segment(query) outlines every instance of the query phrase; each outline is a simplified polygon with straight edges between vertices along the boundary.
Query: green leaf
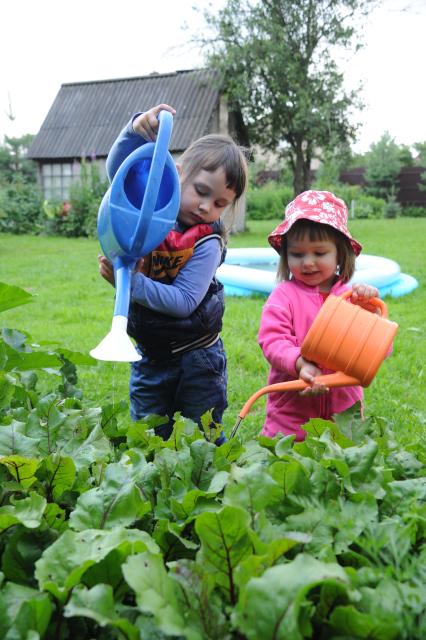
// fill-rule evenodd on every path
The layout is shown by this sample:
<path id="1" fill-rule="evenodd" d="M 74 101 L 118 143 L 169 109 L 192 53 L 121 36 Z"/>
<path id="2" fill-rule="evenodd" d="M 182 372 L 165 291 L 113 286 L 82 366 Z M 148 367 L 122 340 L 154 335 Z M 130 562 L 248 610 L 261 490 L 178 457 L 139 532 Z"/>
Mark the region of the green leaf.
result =
<path id="1" fill-rule="evenodd" d="M 62 366 L 60 358 L 56 355 L 43 352 L 19 352 L 7 347 L 6 348 L 7 361 L 5 367 L 7 371 L 17 370 L 18 371 L 25 371 L 37 369 L 57 368 Z"/>
<path id="2" fill-rule="evenodd" d="M 417 501 L 426 502 L 426 477 L 425 477 L 390 482 L 387 486 L 389 495 L 397 501 L 406 505 L 408 501 Z"/>
<path id="3" fill-rule="evenodd" d="M 30 337 L 27 333 L 23 332 L 13 329 L 8 328 L 4 328 L 0 330 L 5 343 L 14 350 L 18 351 L 23 352 L 27 350 L 25 344 Z"/>
<path id="4" fill-rule="evenodd" d="M 112 529 L 118 526 L 129 526 L 151 510 L 151 503 L 145 500 L 141 492 L 135 483 L 135 478 L 131 469 L 119 464 L 109 464 L 106 469 L 104 477 L 100 486 L 84 493 L 78 498 L 76 507 L 70 517 L 70 525 L 73 529 L 81 531 L 88 529 Z"/>
<path id="5" fill-rule="evenodd" d="M 300 461 L 292 459 L 294 460 L 284 461 L 280 460 L 271 465 L 270 472 L 272 477 L 281 489 L 281 498 L 294 494 L 309 495 L 311 490 L 311 483 L 307 469 L 302 465 Z"/>
<path id="6" fill-rule="evenodd" d="M 66 513 L 65 510 L 55 503 L 48 503 L 45 510 L 44 515 L 44 519 L 49 529 L 58 530 L 56 531 L 61 532 L 68 528 L 68 522 L 65 522 Z"/>
<path id="7" fill-rule="evenodd" d="M 11 376 L 0 371 L 0 409 L 9 406 L 14 393 L 15 380 Z"/>
<path id="8" fill-rule="evenodd" d="M 33 301 L 34 296 L 23 289 L 19 287 L 10 285 L 0 282 L 0 312 L 19 306 L 26 304 Z"/>
<path id="9" fill-rule="evenodd" d="M 373 638 L 376 640 L 393 640 L 401 637 L 401 627 L 395 625 L 395 621 L 389 622 L 378 620 L 376 616 L 361 612 L 356 610 L 354 606 L 351 605 L 347 606 L 338 606 L 332 613 L 330 617 L 330 625 L 333 630 L 346 636 L 350 635 L 357 638 L 363 638 L 368 639 Z"/>
<path id="10" fill-rule="evenodd" d="M 187 525 L 186 522 L 180 524 L 172 522 L 166 519 L 157 519 L 153 533 L 153 537 L 160 547 L 165 559 L 169 560 L 175 558 L 183 557 L 182 549 L 192 551 L 198 548 L 199 545 L 191 540 L 184 537 L 184 530 Z M 176 555 L 180 552 L 180 556 Z"/>
<path id="11" fill-rule="evenodd" d="M 85 468 L 96 462 L 103 462 L 111 456 L 112 452 L 112 448 L 109 441 L 105 436 L 99 423 L 89 430 L 89 434 L 84 433 L 80 434 L 74 430 L 73 436 L 64 445 L 61 441 L 61 455 L 72 458 L 77 470 Z M 81 419 L 84 418 L 84 413 L 80 413 Z"/>
<path id="12" fill-rule="evenodd" d="M 4 465 L 16 481 L 25 489 L 29 488 L 33 484 L 35 483 L 37 479 L 35 474 L 39 463 L 36 459 L 27 458 L 17 455 L 11 455 L 11 456 L 0 457 L 0 464 Z"/>
<path id="13" fill-rule="evenodd" d="M 256 513 L 282 500 L 282 492 L 280 487 L 271 476 L 267 468 L 259 464 L 254 464 L 250 466 L 242 468 L 235 465 L 232 468 L 229 481 L 226 487 L 223 502 L 225 504 L 243 508 L 248 512 L 254 521 Z"/>
<path id="14" fill-rule="evenodd" d="M 216 493 L 209 493 L 196 489 L 188 490 L 183 496 L 176 500 L 171 494 L 169 501 L 171 513 L 179 523 L 189 523 L 195 516 L 204 511 L 215 511 L 220 509 L 220 505 L 215 498 Z"/>
<path id="15" fill-rule="evenodd" d="M 29 530 L 22 527 L 16 527 L 12 535 L 9 535 L 5 540 L 5 545 L 2 557 L 2 568 L 7 579 L 14 582 L 34 587 L 36 583 L 34 579 L 34 569 L 35 563 L 41 556 L 45 548 L 57 539 L 55 533 L 45 529 L 44 530 L 36 529 Z"/>
<path id="16" fill-rule="evenodd" d="M 8 424 L 0 425 L 0 456 L 6 456 L 19 455 L 23 457 L 39 456 L 39 441 L 37 437 L 31 437 L 26 434 L 27 425 L 25 423 L 13 420 Z"/>
<path id="17" fill-rule="evenodd" d="M 110 626 L 120 630 L 128 640 L 139 640 L 139 632 L 126 618 L 121 618 L 117 615 L 112 587 L 105 584 L 99 584 L 90 589 L 79 584 L 73 591 L 70 600 L 64 608 L 64 615 L 67 617 L 80 616 L 89 618 L 97 622 L 101 627 Z"/>
<path id="18" fill-rule="evenodd" d="M 158 546 L 146 532 L 137 530 L 132 530 L 116 527 L 113 531 L 90 530 L 79 532 L 69 530 L 65 531 L 59 539 L 45 550 L 42 556 L 36 563 L 35 576 L 39 583 L 40 589 L 49 591 L 62 602 L 66 601 L 67 593 L 81 581 L 82 577 L 89 568 L 102 560 L 114 549 L 120 549 L 127 555 L 149 550 L 154 553 L 158 552 Z"/>
<path id="19" fill-rule="evenodd" d="M 159 628 L 168 635 L 184 636 L 196 640 L 202 640 L 202 636 L 189 634 L 177 594 L 179 589 L 177 583 L 169 577 L 165 568 L 162 556 L 149 553 L 143 553 L 129 558 L 123 566 L 123 573 L 127 583 L 135 591 L 137 604 L 141 611 L 153 615 Z"/>
<path id="20" fill-rule="evenodd" d="M 70 350 L 65 348 L 61 345 L 55 342 L 45 341 L 39 341 L 40 346 L 49 346 L 59 355 L 66 360 L 70 361 L 75 365 L 83 365 L 94 366 L 98 363 L 95 359 L 88 355 L 78 351 Z"/>
<path id="21" fill-rule="evenodd" d="M 124 401 L 120 401 L 120 402 L 113 404 L 102 406 L 102 410 L 101 425 L 103 430 L 106 435 L 110 438 L 116 437 L 124 434 L 118 430 L 118 423 L 117 416 L 128 412 L 128 403 Z"/>
<path id="22" fill-rule="evenodd" d="M 251 579 L 242 591 L 237 605 L 232 615 L 232 620 L 237 627 L 249 640 L 268 639 L 281 640 L 301 640 L 305 637 L 309 637 L 302 632 L 301 623 L 305 627 L 308 620 L 303 620 L 306 611 L 301 615 L 307 596 L 312 589 L 317 589 L 326 584 L 334 585 L 338 591 L 347 591 L 348 579 L 343 569 L 338 564 L 328 564 L 321 562 L 306 554 L 300 554 L 290 563 L 269 568 L 261 577 Z"/>
<path id="23" fill-rule="evenodd" d="M 295 440 L 295 435 L 287 435 L 289 436 L 284 436 L 279 439 L 275 446 L 275 452 L 278 457 L 280 457 L 287 454 L 292 447 Z"/>
<path id="24" fill-rule="evenodd" d="M 336 530 L 334 548 L 336 554 L 340 554 L 349 549 L 350 545 L 358 540 L 362 532 L 368 528 L 371 523 L 377 522 L 378 516 L 378 507 L 375 497 L 369 494 L 356 494 L 349 500 L 339 500 L 339 513 L 334 512 L 329 514 L 328 521 Z"/>
<path id="25" fill-rule="evenodd" d="M 243 452 L 245 448 L 238 438 L 234 438 L 224 443 L 219 447 L 216 447 L 215 454 L 215 465 L 217 469 L 228 470 L 232 462 L 236 461 Z"/>
<path id="26" fill-rule="evenodd" d="M 288 516 L 285 521 L 285 527 L 290 531 L 303 532 L 312 536 L 312 540 L 305 545 L 305 549 L 309 552 L 317 556 L 326 553 L 328 557 L 334 558 L 332 547 L 334 536 L 334 523 L 339 511 L 337 504 L 330 502 L 326 504 L 314 497 L 311 499 L 305 498 L 298 501 L 303 508 L 300 512 Z"/>
<path id="27" fill-rule="evenodd" d="M 37 472 L 37 477 L 46 483 L 46 487 L 47 495 L 57 501 L 59 500 L 63 493 L 71 489 L 74 483 L 76 475 L 76 471 L 74 463 L 72 459 L 68 457 L 62 457 L 57 454 L 53 454 L 44 459 Z"/>
<path id="28" fill-rule="evenodd" d="M 191 442 L 190 449 L 191 455 L 193 462 L 191 480 L 195 487 L 203 491 L 207 490 L 216 471 L 214 464 L 215 449 L 216 449 L 215 445 L 202 439 Z"/>
<path id="29" fill-rule="evenodd" d="M 179 561 L 167 564 L 170 570 L 168 575 L 179 584 L 180 588 L 177 593 L 187 626 L 191 631 L 191 637 L 196 638 L 198 632 L 203 640 L 219 640 L 230 637 L 230 624 L 225 614 L 220 595 L 214 588 L 215 584 L 211 576 L 205 571 L 204 567 L 192 560 L 180 559 Z"/>
<path id="30" fill-rule="evenodd" d="M 41 496 L 31 491 L 29 496 L 20 500 L 14 500 L 11 504 L 0 507 L 0 532 L 14 524 L 18 523 L 22 524 L 26 527 L 32 529 L 39 527 L 41 522 L 46 504 L 46 500 Z"/>
<path id="31" fill-rule="evenodd" d="M 213 513 L 205 512 L 196 518 L 195 529 L 201 541 L 201 547 L 197 555 L 197 562 L 203 564 L 205 570 L 213 575 L 217 584 L 221 586 L 225 591 L 227 599 L 234 605 L 237 600 L 234 572 L 239 563 L 246 557 L 252 553 L 252 546 L 249 531 L 250 515 L 244 510 L 238 507 L 226 506 L 219 511 Z"/>
<path id="32" fill-rule="evenodd" d="M 38 592 L 34 589 L 20 585 L 8 581 L 0 590 L 0 637 L 14 639 L 44 637 L 52 614 L 53 608 L 49 598 L 47 594 Z M 30 635 L 31 631 L 37 632 L 39 636 Z"/>

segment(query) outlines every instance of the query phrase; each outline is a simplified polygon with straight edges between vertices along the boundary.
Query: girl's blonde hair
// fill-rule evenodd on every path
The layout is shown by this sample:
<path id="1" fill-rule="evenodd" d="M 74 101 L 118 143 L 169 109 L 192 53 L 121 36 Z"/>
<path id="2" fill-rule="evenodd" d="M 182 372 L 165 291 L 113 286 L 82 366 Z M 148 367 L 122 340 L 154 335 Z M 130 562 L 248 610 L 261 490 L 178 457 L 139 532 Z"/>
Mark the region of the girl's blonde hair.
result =
<path id="1" fill-rule="evenodd" d="M 338 274 L 335 275 L 344 283 L 348 282 L 354 273 L 355 269 L 355 253 L 349 240 L 344 234 L 327 224 L 317 222 L 307 219 L 301 219 L 296 221 L 286 234 L 282 235 L 280 253 L 280 258 L 277 273 L 277 280 L 291 280 L 291 273 L 289 269 L 287 252 L 288 246 L 288 239 L 302 240 L 307 234 L 311 242 L 324 241 L 331 241 L 336 245 L 337 251 Z"/>

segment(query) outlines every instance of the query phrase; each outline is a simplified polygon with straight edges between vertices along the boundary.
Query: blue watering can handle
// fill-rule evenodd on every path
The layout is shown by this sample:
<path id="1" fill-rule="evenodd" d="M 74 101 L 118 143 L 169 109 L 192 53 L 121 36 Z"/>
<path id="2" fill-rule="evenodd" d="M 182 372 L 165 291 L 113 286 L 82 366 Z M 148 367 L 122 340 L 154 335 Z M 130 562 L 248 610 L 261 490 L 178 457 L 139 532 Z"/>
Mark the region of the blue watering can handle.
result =
<path id="1" fill-rule="evenodd" d="M 141 208 L 141 212 L 131 243 L 131 251 L 139 237 L 146 237 L 147 231 L 152 219 L 158 195 L 166 161 L 173 124 L 173 117 L 170 112 L 163 110 L 158 114 L 159 127 L 146 187 Z"/>

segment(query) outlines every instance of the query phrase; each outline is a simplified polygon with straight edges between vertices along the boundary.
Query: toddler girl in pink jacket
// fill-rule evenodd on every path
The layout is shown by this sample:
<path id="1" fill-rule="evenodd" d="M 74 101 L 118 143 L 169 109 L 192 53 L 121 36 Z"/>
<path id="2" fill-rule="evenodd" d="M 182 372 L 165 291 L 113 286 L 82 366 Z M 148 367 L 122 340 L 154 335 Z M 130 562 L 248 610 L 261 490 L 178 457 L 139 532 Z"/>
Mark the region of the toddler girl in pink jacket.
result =
<path id="1" fill-rule="evenodd" d="M 330 372 L 301 357 L 301 344 L 328 294 L 338 295 L 350 288 L 347 284 L 355 269 L 355 258 L 363 247 L 350 235 L 347 225 L 348 212 L 345 202 L 328 191 L 307 191 L 297 196 L 286 208 L 284 221 L 268 236 L 269 243 L 280 255 L 278 277 L 281 281 L 271 294 L 263 308 L 258 339 L 263 352 L 271 367 L 268 379 L 269 384 L 301 378 L 312 385 L 302 392 L 274 392 L 267 396 L 266 418 L 262 434 L 271 437 L 278 433 L 295 434 L 297 440 L 303 440 L 306 434 L 301 427 L 312 418 L 332 419 L 333 414 L 342 412 L 363 399 L 363 391 L 361 387 L 328 388 L 324 385 L 315 382 L 315 377 Z M 372 309 L 368 302 L 370 298 L 379 296 L 375 287 L 359 283 L 352 285 L 351 302 Z"/>

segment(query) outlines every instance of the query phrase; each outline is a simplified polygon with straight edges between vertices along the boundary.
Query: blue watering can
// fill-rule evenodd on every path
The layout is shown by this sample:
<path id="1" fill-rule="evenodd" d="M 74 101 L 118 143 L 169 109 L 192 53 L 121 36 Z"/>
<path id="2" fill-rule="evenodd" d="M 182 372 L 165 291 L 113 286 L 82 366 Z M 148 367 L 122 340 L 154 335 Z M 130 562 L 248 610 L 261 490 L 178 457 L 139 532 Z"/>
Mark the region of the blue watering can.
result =
<path id="1" fill-rule="evenodd" d="M 174 225 L 179 210 L 180 198 L 180 181 L 175 164 L 168 150 L 173 124 L 173 116 L 164 110 L 159 113 L 159 128 L 156 143 L 146 143 L 134 151 L 123 161 L 101 203 L 99 210 L 97 227 L 99 240 L 103 253 L 113 264 L 115 279 L 116 294 L 114 312 L 111 330 L 95 349 L 90 351 L 90 355 L 99 360 L 132 362 L 141 359 L 127 333 L 127 324 L 130 295 L 131 274 L 138 260 L 149 253 L 162 242 Z"/>

